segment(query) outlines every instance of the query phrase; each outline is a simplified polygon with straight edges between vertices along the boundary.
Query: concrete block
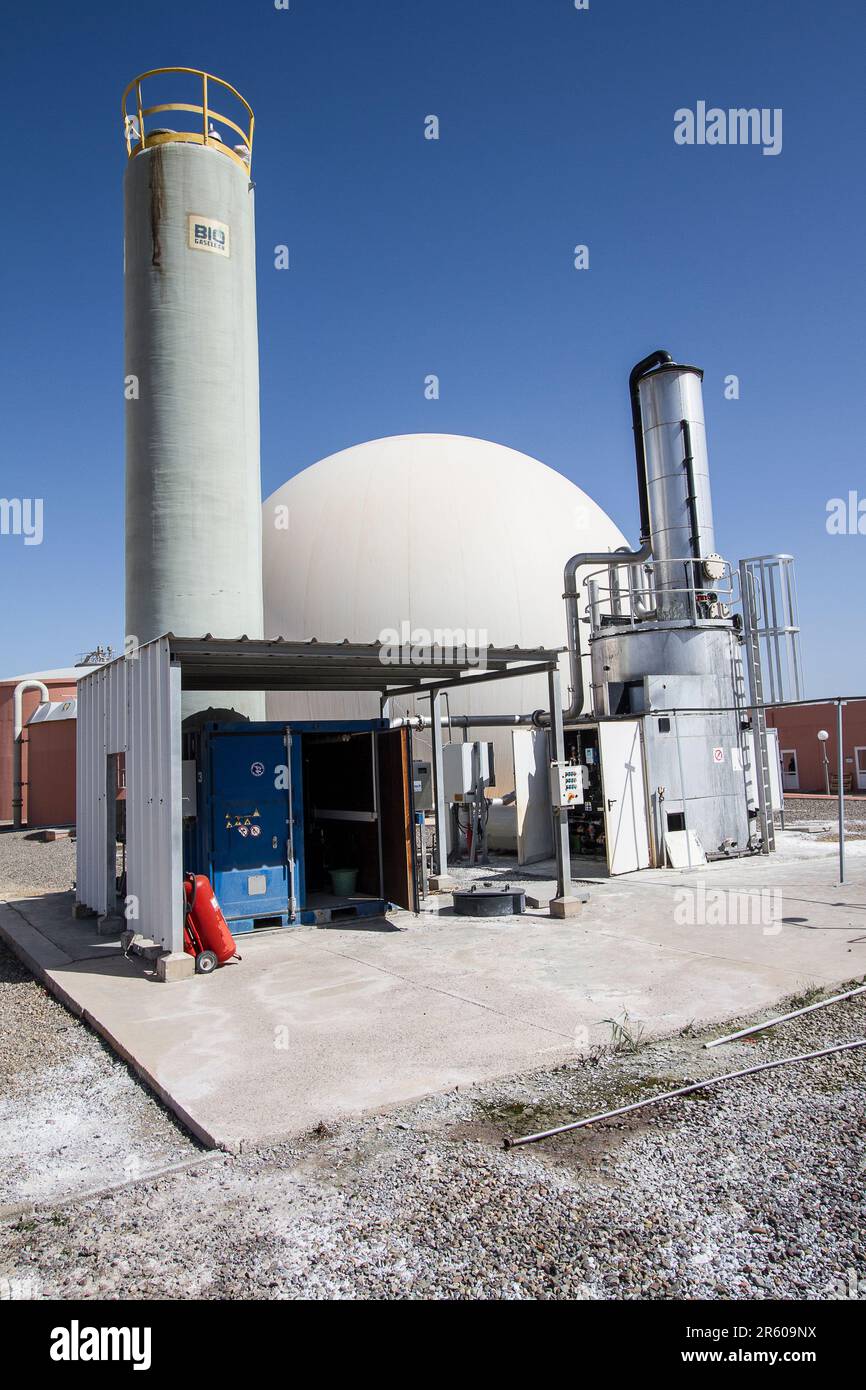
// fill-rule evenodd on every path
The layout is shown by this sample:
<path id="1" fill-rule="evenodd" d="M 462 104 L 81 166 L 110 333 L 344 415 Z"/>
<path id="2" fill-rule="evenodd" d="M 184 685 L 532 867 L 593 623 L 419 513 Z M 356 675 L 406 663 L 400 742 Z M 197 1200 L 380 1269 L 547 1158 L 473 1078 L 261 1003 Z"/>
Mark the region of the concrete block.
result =
<path id="1" fill-rule="evenodd" d="M 195 965 L 194 958 L 186 952 L 170 952 L 162 955 L 157 959 L 156 966 L 157 980 L 164 982 L 173 982 L 193 977 L 195 971 Z"/>
<path id="2" fill-rule="evenodd" d="M 120 936 L 124 929 L 125 923 L 125 919 L 121 916 L 117 914 L 106 914 L 98 917 L 96 926 L 97 934 L 101 936 L 112 937 Z"/>
<path id="3" fill-rule="evenodd" d="M 453 877 L 447 874 L 432 875 L 428 880 L 428 890 L 432 893 L 442 892 L 447 893 L 451 892 L 458 888 L 458 883 Z"/>
<path id="4" fill-rule="evenodd" d="M 557 918 L 571 918 L 580 914 L 585 898 L 575 897 L 552 898 L 549 905 L 550 915 Z"/>
<path id="5" fill-rule="evenodd" d="M 74 902 L 72 909 L 72 915 L 74 919 L 81 919 L 96 916 L 95 911 L 82 903 Z"/>

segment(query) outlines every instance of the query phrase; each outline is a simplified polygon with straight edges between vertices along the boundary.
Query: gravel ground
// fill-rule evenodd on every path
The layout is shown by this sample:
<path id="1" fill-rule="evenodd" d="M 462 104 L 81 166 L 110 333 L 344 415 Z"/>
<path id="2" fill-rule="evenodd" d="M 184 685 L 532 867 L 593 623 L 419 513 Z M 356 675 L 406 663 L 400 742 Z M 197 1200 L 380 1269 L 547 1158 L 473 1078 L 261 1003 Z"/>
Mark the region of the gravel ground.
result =
<path id="1" fill-rule="evenodd" d="M 16 831 L 0 826 L 0 896 L 10 898 L 52 892 L 68 891 L 73 886 L 76 870 L 75 839 L 69 838 L 48 842 L 28 838 L 29 831 Z"/>
<path id="2" fill-rule="evenodd" d="M 319 1130 L 294 1144 L 216 1160 L 204 1167 L 5 1224 L 0 1234 L 0 1275 L 45 1297 L 416 1298 L 751 1299 L 837 1297 L 839 1282 L 866 1270 L 862 1193 L 865 1049 L 753 1077 L 540 1145 L 504 1152 L 504 1133 L 525 1133 L 712 1074 L 866 1035 L 863 996 L 758 1037 L 707 1052 L 700 1037 L 684 1035 L 638 1049 L 585 1057 L 564 1067 L 443 1096 L 379 1117 Z"/>
<path id="3" fill-rule="evenodd" d="M 5 947 L 0 944 L 0 1209 L 24 1202 L 46 1201 L 98 1188 L 195 1156 L 202 1151 L 94 1033 L 48 994 Z"/>
<path id="4" fill-rule="evenodd" d="M 800 827 L 812 830 L 818 825 L 834 830 L 838 830 L 838 815 L 837 802 L 835 800 L 785 797 L 785 823 L 787 829 L 796 829 Z M 845 828 L 854 831 L 866 829 L 866 799 L 854 800 L 849 797 L 845 799 Z"/>

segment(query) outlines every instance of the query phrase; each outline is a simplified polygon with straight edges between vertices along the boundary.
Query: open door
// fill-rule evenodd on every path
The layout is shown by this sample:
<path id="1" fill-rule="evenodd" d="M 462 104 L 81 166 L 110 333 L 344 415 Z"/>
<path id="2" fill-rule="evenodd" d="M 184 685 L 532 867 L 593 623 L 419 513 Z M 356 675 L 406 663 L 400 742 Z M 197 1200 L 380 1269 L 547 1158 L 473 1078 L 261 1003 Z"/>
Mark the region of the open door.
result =
<path id="1" fill-rule="evenodd" d="M 384 899 L 413 912 L 418 912 L 415 842 L 414 809 L 412 786 L 412 759 L 410 730 L 404 727 L 380 732 L 377 736 L 378 808 L 381 833 L 382 891 Z"/>
<path id="2" fill-rule="evenodd" d="M 643 752 L 639 721 L 634 720 L 599 721 L 598 730 L 609 874 L 617 875 L 650 866 L 650 853 L 643 765 Z"/>
<path id="3" fill-rule="evenodd" d="M 518 864 L 526 864 L 552 858 L 554 851 L 552 817 L 551 812 L 548 737 L 545 729 L 514 729 L 512 733 L 512 741 L 515 787 L 517 845 Z"/>

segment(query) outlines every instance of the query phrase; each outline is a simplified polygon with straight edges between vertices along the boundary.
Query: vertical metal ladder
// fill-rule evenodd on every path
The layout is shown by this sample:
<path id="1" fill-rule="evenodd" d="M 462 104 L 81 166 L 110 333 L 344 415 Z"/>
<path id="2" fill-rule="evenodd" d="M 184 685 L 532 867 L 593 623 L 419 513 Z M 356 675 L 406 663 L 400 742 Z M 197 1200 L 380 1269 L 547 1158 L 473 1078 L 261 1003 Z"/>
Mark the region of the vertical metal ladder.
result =
<path id="1" fill-rule="evenodd" d="M 762 840 L 761 853 L 768 854 L 775 850 L 775 831 L 773 815 L 766 719 L 765 715 L 760 641 L 758 627 L 754 576 L 745 563 L 741 561 L 740 570 L 741 599 L 744 621 L 744 633 L 752 708 L 751 716 L 755 757 L 759 818 Z"/>

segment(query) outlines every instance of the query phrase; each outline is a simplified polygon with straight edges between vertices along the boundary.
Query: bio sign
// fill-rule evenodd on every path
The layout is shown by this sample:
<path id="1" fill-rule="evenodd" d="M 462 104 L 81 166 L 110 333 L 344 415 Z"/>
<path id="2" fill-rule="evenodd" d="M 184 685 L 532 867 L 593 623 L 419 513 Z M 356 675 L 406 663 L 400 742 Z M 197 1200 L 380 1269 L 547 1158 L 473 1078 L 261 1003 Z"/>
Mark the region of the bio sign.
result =
<path id="1" fill-rule="evenodd" d="M 202 250 L 228 257 L 230 253 L 230 238 L 229 225 L 200 214 L 189 214 L 189 245 L 191 249 Z"/>

